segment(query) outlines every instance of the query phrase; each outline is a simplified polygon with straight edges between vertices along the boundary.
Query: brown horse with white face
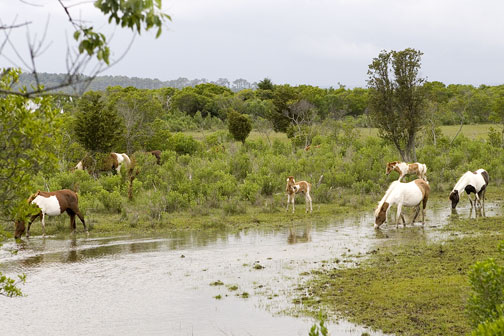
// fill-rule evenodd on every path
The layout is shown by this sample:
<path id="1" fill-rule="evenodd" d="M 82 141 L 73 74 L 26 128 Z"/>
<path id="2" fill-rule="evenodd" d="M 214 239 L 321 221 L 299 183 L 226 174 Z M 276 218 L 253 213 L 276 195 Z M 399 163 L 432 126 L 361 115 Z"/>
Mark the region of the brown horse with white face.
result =
<path id="1" fill-rule="evenodd" d="M 86 232 L 88 231 L 83 217 L 78 207 L 78 195 L 72 190 L 65 189 L 63 190 L 59 190 L 52 192 L 45 192 L 39 191 L 36 193 L 31 195 L 28 202 L 37 206 L 41 210 L 38 214 L 31 216 L 31 217 L 26 230 L 26 236 L 29 237 L 30 227 L 35 219 L 40 216 L 42 224 L 44 237 L 45 235 L 45 216 L 56 216 L 66 212 L 70 217 L 70 224 L 72 229 L 72 233 L 75 232 L 76 227 L 75 216 L 78 216 L 83 225 Z M 15 237 L 16 239 L 20 238 L 25 231 L 25 221 L 22 219 L 15 221 Z"/>

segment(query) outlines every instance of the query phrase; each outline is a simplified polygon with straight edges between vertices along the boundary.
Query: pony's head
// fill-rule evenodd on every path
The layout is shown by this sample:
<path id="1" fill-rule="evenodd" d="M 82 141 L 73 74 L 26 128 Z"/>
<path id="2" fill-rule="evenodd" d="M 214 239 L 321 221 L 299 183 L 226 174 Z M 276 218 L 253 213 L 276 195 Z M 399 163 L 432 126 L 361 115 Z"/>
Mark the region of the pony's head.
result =
<path id="1" fill-rule="evenodd" d="M 400 163 L 398 161 L 395 161 L 387 163 L 386 171 L 386 175 L 389 175 L 394 169 L 396 165 L 396 164 Z"/>
<path id="2" fill-rule="evenodd" d="M 459 201 L 460 197 L 458 191 L 459 190 L 453 190 L 450 194 L 449 199 L 451 200 L 452 204 L 452 209 L 455 209 Z"/>
<path id="3" fill-rule="evenodd" d="M 375 210 L 375 222 L 374 226 L 375 228 L 379 228 L 386 220 L 387 216 L 387 211 L 389 207 L 389 203 L 385 202 Z"/>
<path id="4" fill-rule="evenodd" d="M 19 220 L 15 220 L 15 233 L 14 238 L 17 239 L 21 238 L 21 237 L 25 232 L 25 221 L 23 220 L 17 219 Z"/>
<path id="5" fill-rule="evenodd" d="M 293 176 L 288 176 L 287 180 L 286 191 L 287 192 L 291 191 L 291 190 L 295 184 L 295 181 Z"/>

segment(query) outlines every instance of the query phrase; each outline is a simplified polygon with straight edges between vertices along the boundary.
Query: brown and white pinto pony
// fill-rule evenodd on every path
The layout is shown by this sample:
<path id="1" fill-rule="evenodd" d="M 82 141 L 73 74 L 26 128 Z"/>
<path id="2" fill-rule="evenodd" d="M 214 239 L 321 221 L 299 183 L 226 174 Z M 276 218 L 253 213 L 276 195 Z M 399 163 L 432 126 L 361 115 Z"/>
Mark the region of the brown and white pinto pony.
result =
<path id="1" fill-rule="evenodd" d="M 471 204 L 471 210 L 474 206 L 476 208 L 479 201 L 480 208 L 484 208 L 485 195 L 487 186 L 489 182 L 489 176 L 487 171 L 483 169 L 479 169 L 474 172 L 468 171 L 462 175 L 462 177 L 458 180 L 449 197 L 452 203 L 452 209 L 455 209 L 460 199 L 460 195 L 462 195 L 464 190 L 467 194 Z M 470 192 L 475 194 L 474 202 L 470 199 Z"/>
<path id="2" fill-rule="evenodd" d="M 31 216 L 26 231 L 26 237 L 29 237 L 31 225 L 36 218 L 40 216 L 43 230 L 43 234 L 45 237 L 45 216 L 56 216 L 61 214 L 66 211 L 70 218 L 70 223 L 73 233 L 75 232 L 76 226 L 75 216 L 78 216 L 83 225 L 87 233 L 87 229 L 84 218 L 79 210 L 78 203 L 78 196 L 74 191 L 66 189 L 51 192 L 36 191 L 38 192 L 31 195 L 28 202 L 37 206 L 41 210 L 38 214 Z M 15 237 L 16 239 L 20 238 L 25 231 L 25 223 L 24 219 L 18 219 L 15 223 Z"/>
<path id="3" fill-rule="evenodd" d="M 394 161 L 387 163 L 386 174 L 387 176 L 393 171 L 399 172 L 399 177 L 398 181 L 401 181 L 404 176 L 408 174 L 416 174 L 420 178 L 427 181 L 426 173 L 427 171 L 427 165 L 416 162 L 416 163 L 409 164 L 405 162 Z"/>
<path id="4" fill-rule="evenodd" d="M 411 221 L 412 225 L 420 211 L 420 204 L 422 203 L 423 207 L 422 212 L 422 226 L 425 222 L 425 210 L 430 191 L 429 183 L 421 179 L 417 179 L 411 182 L 403 183 L 397 180 L 391 183 L 384 196 L 380 201 L 374 213 L 375 221 L 374 227 L 377 229 L 386 221 L 388 210 L 395 204 L 397 204 L 396 227 L 398 226 L 400 217 L 402 219 L 404 227 L 406 225 L 402 211 L 402 206 L 411 207 L 416 207 L 416 212 Z"/>
<path id="5" fill-rule="evenodd" d="M 290 175 L 287 179 L 286 192 L 288 197 L 287 200 L 287 204 L 286 211 L 288 211 L 289 203 L 293 204 L 292 205 L 292 211 L 294 214 L 295 208 L 295 195 L 298 193 L 303 193 L 305 197 L 306 212 L 310 211 L 312 213 L 312 199 L 310 195 L 311 188 L 311 184 L 305 181 L 295 182 L 294 177 Z"/>
<path id="6" fill-rule="evenodd" d="M 131 160 L 127 154 L 123 153 L 116 153 L 112 152 L 104 161 L 102 166 L 104 170 L 111 170 L 116 172 L 120 172 L 121 167 L 124 163 L 126 169 L 129 169 L 131 165 Z M 84 170 L 88 168 L 84 163 L 84 158 L 74 168 L 74 170 Z"/>

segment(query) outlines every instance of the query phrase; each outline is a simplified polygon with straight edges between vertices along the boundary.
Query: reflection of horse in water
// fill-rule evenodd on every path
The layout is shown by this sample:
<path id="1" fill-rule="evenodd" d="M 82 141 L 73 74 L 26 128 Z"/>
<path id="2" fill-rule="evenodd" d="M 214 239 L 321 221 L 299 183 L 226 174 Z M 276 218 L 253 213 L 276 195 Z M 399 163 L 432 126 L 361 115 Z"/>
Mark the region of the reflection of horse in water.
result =
<path id="1" fill-rule="evenodd" d="M 481 207 L 477 208 L 471 207 L 469 213 L 468 217 L 470 220 L 473 216 L 473 209 L 474 211 L 474 218 L 476 219 L 480 217 L 481 217 L 485 218 L 486 216 L 485 208 Z M 453 218 L 459 219 L 459 214 L 456 209 L 453 209 L 452 207 L 451 216 Z"/>
<path id="2" fill-rule="evenodd" d="M 311 223 L 307 223 L 304 228 L 302 234 L 298 234 L 293 226 L 289 227 L 289 231 L 287 240 L 289 244 L 303 243 L 310 242 L 311 242 Z"/>

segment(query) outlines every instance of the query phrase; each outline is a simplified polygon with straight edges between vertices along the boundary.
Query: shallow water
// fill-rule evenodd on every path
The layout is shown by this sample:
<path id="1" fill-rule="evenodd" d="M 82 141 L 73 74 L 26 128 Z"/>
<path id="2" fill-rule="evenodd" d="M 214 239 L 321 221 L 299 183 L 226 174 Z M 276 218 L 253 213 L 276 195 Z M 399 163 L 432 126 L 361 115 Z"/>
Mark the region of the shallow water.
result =
<path id="1" fill-rule="evenodd" d="M 427 213 L 427 222 L 424 229 L 418 224 L 404 228 L 389 225 L 378 231 L 373 229 L 371 213 L 347 220 L 294 222 L 281 229 L 252 229 L 236 233 L 213 231 L 175 233 L 160 237 L 143 237 L 121 236 L 63 239 L 34 237 L 17 244 L 11 241 L 0 248 L 1 270 L 9 275 L 26 273 L 28 281 L 22 288 L 27 297 L 9 299 L 0 297 L 0 324 L 3 335 L 148 335 L 307 335 L 314 320 L 287 316 L 283 312 L 297 310 L 292 301 L 296 294 L 295 287 L 307 278 L 306 272 L 321 267 L 336 267 L 353 264 L 368 252 L 387 244 L 396 244 L 409 239 L 438 240 L 444 237 L 438 230 L 452 216 L 446 204 L 433 204 Z M 329 324 L 330 335 L 361 335 L 366 329 L 344 321 Z M 486 216 L 500 214 L 501 205 L 488 203 Z M 458 216 L 469 216 L 469 208 L 459 208 Z M 223 282 L 221 286 L 210 286 L 217 281 Z M 244 292 L 249 293 L 248 298 L 243 297 Z"/>

